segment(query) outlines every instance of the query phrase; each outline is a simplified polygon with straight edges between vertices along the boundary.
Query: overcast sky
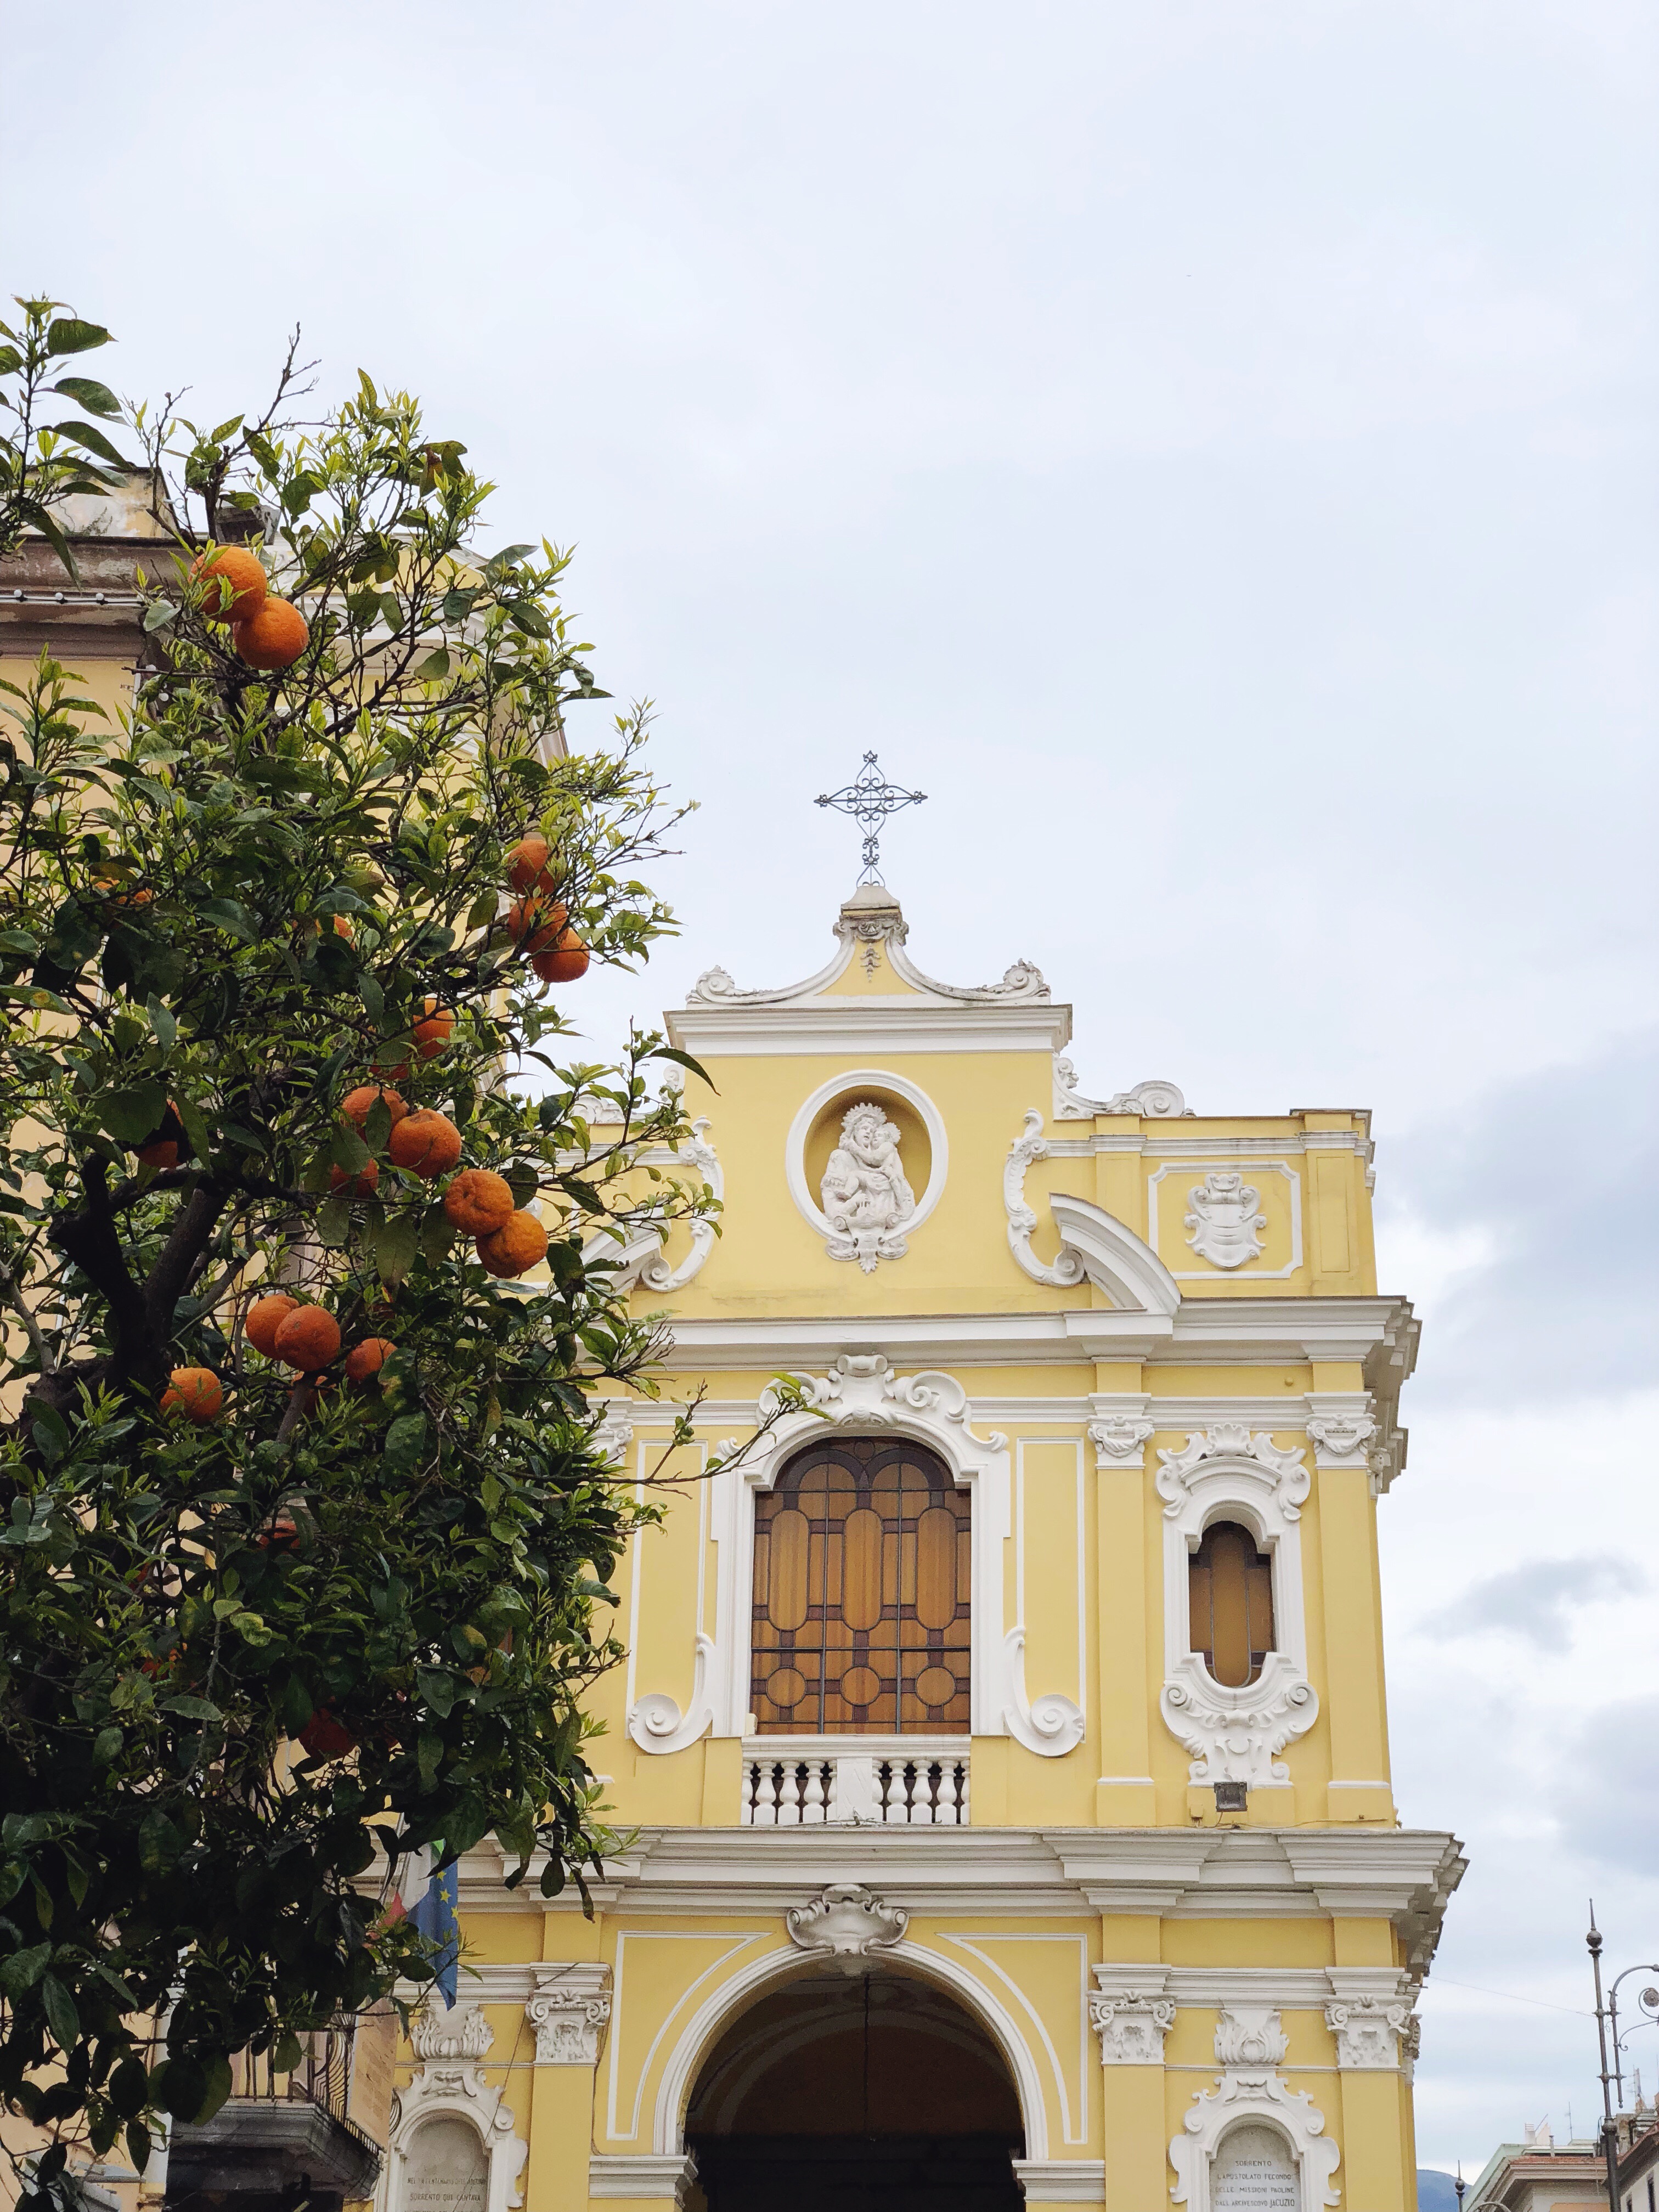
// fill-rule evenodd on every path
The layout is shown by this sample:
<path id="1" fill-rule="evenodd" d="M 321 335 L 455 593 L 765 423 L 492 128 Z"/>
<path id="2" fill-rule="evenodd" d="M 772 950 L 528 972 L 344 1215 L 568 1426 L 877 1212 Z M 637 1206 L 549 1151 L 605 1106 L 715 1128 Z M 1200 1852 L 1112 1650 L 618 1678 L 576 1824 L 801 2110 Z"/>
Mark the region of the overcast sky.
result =
<path id="1" fill-rule="evenodd" d="M 1596 2094 L 1581 1937 L 1593 1889 L 1615 1962 L 1659 1956 L 1655 1327 L 1655 300 L 1659 18 L 1633 0 L 985 0 L 450 5 L 27 9 L 9 0 L 0 252 L 4 291 L 47 289 L 118 333 L 111 380 L 132 394 L 186 382 L 210 422 L 258 399 L 296 319 L 334 397 L 358 368 L 414 389 L 501 487 L 492 536 L 578 543 L 572 593 L 610 689 L 659 702 L 661 771 L 702 807 L 661 879 L 686 928 L 641 982 L 607 978 L 586 1000 L 604 1042 L 719 959 L 744 983 L 786 981 L 819 964 L 857 862 L 854 830 L 811 805 L 874 747 L 890 775 L 930 793 L 883 848 L 925 968 L 975 982 L 1026 955 L 1076 1006 L 1079 1073 L 1095 1093 L 1166 1075 L 1204 1112 L 1365 1103 L 1376 1109 L 1386 1288 L 1414 1295 L 1427 1320 L 1407 1474 L 1384 1506 L 1396 1774 L 1407 1819 L 1457 1830 L 1472 1856 L 1428 1999 L 1418 2105 L 1422 2162 L 1474 2170 L 1524 2118 L 1589 2124 Z M 1632 2053 L 1659 2081 L 1659 2033 L 1643 2031 Z"/>

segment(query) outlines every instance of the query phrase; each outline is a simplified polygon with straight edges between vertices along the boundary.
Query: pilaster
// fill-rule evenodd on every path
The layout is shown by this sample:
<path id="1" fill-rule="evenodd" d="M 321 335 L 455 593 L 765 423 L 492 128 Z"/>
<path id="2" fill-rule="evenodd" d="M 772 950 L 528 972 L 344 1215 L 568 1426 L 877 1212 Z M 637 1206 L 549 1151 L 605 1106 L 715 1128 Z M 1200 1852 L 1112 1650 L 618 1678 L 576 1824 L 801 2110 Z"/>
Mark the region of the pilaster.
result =
<path id="1" fill-rule="evenodd" d="M 1151 1770 L 1152 1683 L 1149 1670 L 1147 1589 L 1157 1587 L 1158 1563 L 1148 1549 L 1146 1452 L 1153 1431 L 1146 1392 L 1122 1386 L 1140 1381 L 1140 1370 L 1116 1365 L 1098 1368 L 1087 1433 L 1096 1462 L 1097 1590 L 1095 1623 L 1101 1768 L 1096 1791 L 1095 1821 L 1103 1826 L 1151 1826 L 1158 1817 Z"/>
<path id="2" fill-rule="evenodd" d="M 1114 1963 L 1094 1967 L 1095 1990 L 1090 1997 L 1090 2017 L 1100 2043 L 1103 2098 L 1103 2139 L 1110 2152 L 1105 2168 L 1103 2199 L 1108 2212 L 1146 2212 L 1167 2200 L 1164 2145 L 1164 2039 L 1176 2018 L 1176 2005 L 1166 1994 L 1168 1967 L 1152 1962 Z M 1121 1924 L 1110 1919 L 1104 1925 L 1114 1930 Z"/>

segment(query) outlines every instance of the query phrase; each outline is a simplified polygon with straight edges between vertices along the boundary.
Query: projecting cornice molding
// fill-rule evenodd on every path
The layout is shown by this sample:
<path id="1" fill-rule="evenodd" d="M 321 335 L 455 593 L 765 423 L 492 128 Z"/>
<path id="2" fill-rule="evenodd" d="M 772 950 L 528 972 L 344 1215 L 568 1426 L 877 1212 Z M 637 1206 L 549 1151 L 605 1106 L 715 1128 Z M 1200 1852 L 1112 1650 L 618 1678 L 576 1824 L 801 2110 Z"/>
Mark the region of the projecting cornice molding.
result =
<path id="1" fill-rule="evenodd" d="M 751 1370 L 766 1376 L 782 1370 L 823 1370 L 839 1355 L 884 1351 L 897 1363 L 956 1370 L 974 1366 L 1073 1365 L 1092 1359 L 1135 1358 L 1185 1365 L 1279 1365 L 1288 1361 L 1375 1362 L 1380 1378 L 1397 1392 L 1401 1328 L 1414 1351 L 1416 1325 L 1408 1302 L 1387 1297 L 1284 1297 L 1177 1298 L 1172 1310 L 1130 1311 L 1077 1307 L 1040 1312 L 872 1316 L 868 1317 L 725 1316 L 675 1320 L 666 1364 L 672 1370 Z M 1115 1262 L 1127 1273 L 1138 1240 L 1120 1224 Z M 1055 1199 L 1055 1218 L 1062 1206 L 1084 1208 L 1085 1201 Z"/>

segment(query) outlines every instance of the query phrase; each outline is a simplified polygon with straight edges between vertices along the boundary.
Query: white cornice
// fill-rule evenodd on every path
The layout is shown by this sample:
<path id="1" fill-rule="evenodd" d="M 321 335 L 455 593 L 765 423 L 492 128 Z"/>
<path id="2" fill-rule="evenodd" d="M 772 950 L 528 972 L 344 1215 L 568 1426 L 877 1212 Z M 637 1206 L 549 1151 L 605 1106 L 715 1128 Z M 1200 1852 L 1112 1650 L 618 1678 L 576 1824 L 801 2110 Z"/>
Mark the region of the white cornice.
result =
<path id="1" fill-rule="evenodd" d="M 805 1368 L 818 1372 L 838 1354 L 884 1351 L 896 1366 L 1080 1365 L 1096 1359 L 1139 1359 L 1152 1363 L 1249 1364 L 1364 1360 L 1410 1313 L 1407 1302 L 1389 1297 L 1184 1297 L 1174 1316 L 1077 1306 L 1037 1312 L 812 1317 L 771 1316 L 676 1319 L 665 1364 L 670 1371 L 750 1369 L 766 1373 Z"/>
<path id="2" fill-rule="evenodd" d="M 881 1052 L 888 1054 L 1027 1051 L 1043 1053 L 1045 1077 L 1053 1052 L 1063 1047 L 1071 1036 L 1071 1007 L 1044 1000 L 933 1005 L 916 994 L 851 994 L 765 1006 L 696 1006 L 669 1012 L 665 1018 L 673 1045 L 703 1061 L 721 1057 Z"/>

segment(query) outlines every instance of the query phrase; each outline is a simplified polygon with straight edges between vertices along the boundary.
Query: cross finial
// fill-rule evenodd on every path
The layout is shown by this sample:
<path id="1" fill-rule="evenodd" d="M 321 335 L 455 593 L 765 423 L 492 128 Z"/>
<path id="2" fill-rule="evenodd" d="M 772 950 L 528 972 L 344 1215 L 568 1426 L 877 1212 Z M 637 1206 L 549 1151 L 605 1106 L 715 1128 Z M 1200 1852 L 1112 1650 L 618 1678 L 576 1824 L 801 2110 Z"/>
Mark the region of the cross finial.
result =
<path id="1" fill-rule="evenodd" d="M 864 765 L 858 777 L 838 792 L 818 796 L 815 804 L 848 814 L 857 821 L 863 834 L 861 884 L 884 884 L 878 865 L 878 839 L 882 826 L 888 815 L 925 800 L 927 795 L 918 791 L 908 792 L 886 781 L 878 772 L 876 752 L 868 750 L 864 756 Z"/>

